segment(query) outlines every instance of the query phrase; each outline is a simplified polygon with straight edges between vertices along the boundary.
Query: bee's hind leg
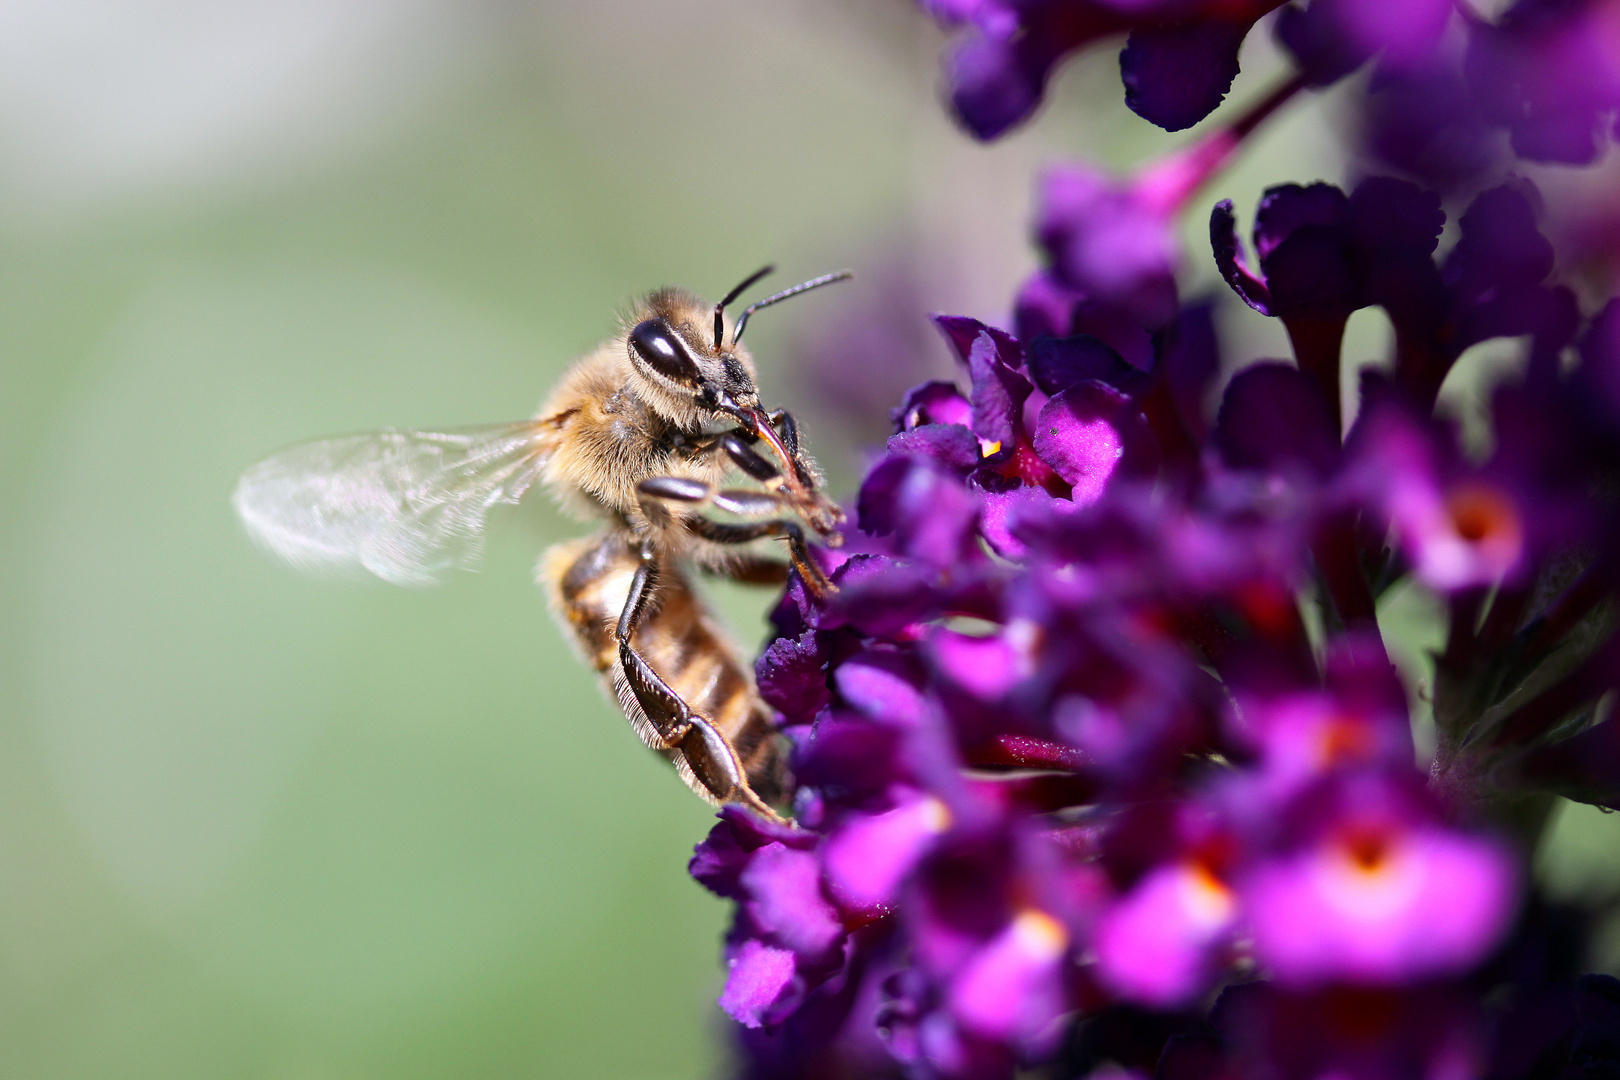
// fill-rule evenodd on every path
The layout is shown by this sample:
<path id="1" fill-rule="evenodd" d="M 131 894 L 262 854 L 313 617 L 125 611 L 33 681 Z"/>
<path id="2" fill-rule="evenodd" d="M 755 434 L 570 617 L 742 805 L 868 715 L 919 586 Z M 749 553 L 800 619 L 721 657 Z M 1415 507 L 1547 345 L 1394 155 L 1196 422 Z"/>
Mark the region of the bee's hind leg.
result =
<path id="1" fill-rule="evenodd" d="M 692 786 L 698 787 L 717 803 L 738 802 L 773 820 L 782 820 L 749 786 L 736 751 L 707 718 L 692 709 L 646 661 L 633 646 L 634 631 L 646 613 L 657 584 L 658 562 L 650 548 L 644 546 L 640 553 L 640 564 L 632 580 L 616 630 L 621 675 L 650 730 L 655 748 L 676 754 L 677 764 Z"/>

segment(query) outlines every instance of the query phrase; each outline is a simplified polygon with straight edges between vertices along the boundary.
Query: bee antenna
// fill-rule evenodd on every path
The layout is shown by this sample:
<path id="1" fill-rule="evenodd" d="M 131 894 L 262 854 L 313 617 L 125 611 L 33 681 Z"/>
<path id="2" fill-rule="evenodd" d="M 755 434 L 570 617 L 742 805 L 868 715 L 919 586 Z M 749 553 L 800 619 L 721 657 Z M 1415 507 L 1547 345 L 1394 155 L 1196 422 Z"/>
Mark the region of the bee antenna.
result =
<path id="1" fill-rule="evenodd" d="M 716 304 L 714 311 L 714 347 L 717 352 L 721 349 L 723 336 L 723 311 L 730 304 L 746 289 L 775 270 L 774 265 L 768 264 L 752 274 L 726 294 L 723 299 Z"/>
<path id="2" fill-rule="evenodd" d="M 820 276 L 794 286 L 755 302 L 747 307 L 736 323 L 732 338 L 733 347 L 740 340 L 748 319 L 755 311 L 775 304 L 787 299 L 823 286 L 854 277 L 853 271 L 845 269 Z"/>

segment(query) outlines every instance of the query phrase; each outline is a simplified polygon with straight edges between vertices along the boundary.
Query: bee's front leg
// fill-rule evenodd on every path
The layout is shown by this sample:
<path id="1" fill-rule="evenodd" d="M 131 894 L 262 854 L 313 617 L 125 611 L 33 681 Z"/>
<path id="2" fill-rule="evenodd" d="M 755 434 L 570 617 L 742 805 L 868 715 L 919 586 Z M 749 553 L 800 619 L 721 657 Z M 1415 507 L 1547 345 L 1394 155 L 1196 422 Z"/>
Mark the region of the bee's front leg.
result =
<path id="1" fill-rule="evenodd" d="M 689 513 L 681 521 L 696 536 L 719 545 L 739 545 L 777 536 L 787 540 L 790 560 L 812 593 L 821 598 L 837 590 L 810 553 L 803 526 L 785 516 L 789 511 L 784 499 L 776 492 L 734 489 L 714 489 L 704 482 L 684 477 L 661 477 L 643 481 L 637 488 L 644 502 L 679 503 L 695 509 L 712 508 L 740 516 L 766 519 L 737 523 L 716 521 L 697 513 Z"/>

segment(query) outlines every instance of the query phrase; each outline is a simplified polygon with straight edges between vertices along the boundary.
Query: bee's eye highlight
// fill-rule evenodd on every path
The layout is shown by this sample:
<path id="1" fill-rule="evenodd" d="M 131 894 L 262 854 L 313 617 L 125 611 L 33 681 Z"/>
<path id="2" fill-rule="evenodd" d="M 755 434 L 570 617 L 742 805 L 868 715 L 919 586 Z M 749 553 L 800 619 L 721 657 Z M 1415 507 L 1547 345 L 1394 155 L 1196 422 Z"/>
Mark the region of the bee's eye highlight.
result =
<path id="1" fill-rule="evenodd" d="M 662 375 L 672 380 L 685 383 L 695 383 L 698 378 L 698 367 L 683 344 L 660 319 L 647 319 L 636 325 L 629 335 L 629 343 L 641 360 Z"/>

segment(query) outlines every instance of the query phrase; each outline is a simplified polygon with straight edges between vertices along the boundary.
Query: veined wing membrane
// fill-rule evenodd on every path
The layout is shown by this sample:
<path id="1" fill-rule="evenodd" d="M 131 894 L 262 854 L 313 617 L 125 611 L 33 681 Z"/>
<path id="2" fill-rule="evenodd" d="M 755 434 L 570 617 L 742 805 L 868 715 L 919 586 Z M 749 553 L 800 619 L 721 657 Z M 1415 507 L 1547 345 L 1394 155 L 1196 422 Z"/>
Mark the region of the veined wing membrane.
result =
<path id="1" fill-rule="evenodd" d="M 269 457 L 244 472 L 233 495 L 233 505 L 251 534 L 274 554 L 299 568 L 318 571 L 364 569 L 392 583 L 413 586 L 432 584 L 453 568 L 468 568 L 479 559 L 488 511 L 497 503 L 517 503 L 540 475 L 547 453 L 539 422 L 531 421 L 438 432 L 387 430 L 296 445 Z"/>

